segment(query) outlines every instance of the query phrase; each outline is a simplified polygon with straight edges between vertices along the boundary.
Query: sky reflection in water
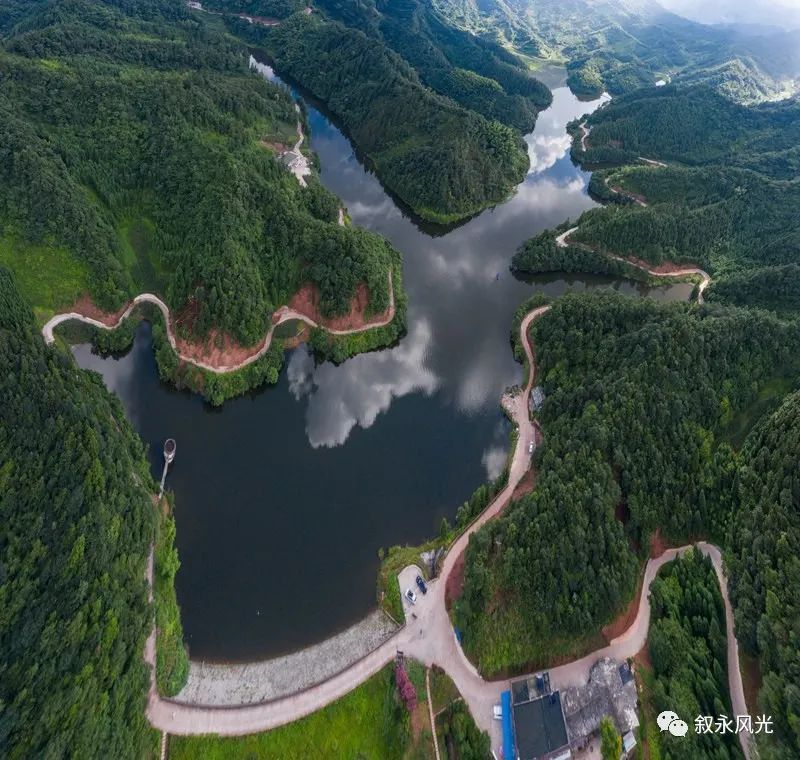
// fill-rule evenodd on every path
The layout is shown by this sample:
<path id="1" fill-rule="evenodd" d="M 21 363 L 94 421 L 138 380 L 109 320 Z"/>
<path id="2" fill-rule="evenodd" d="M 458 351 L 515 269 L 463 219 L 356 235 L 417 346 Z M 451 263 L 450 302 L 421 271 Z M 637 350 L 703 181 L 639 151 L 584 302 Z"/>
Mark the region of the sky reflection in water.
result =
<path id="1" fill-rule="evenodd" d="M 160 384 L 152 354 L 149 326 L 140 326 L 134 349 L 121 359 L 101 359 L 84 346 L 74 348 L 79 364 L 101 371 L 109 387 L 118 393 L 134 426 L 149 446 L 153 473 L 160 475 L 162 441 L 175 436 L 179 450 L 167 484 L 176 494 L 177 540 L 181 563 L 176 585 L 186 637 L 194 658 L 244 660 L 275 655 L 316 642 L 365 615 L 374 605 L 378 547 L 418 542 L 437 532 L 442 516 L 452 519 L 459 504 L 479 485 L 500 472 L 506 457 L 509 427 L 497 403 L 503 390 L 522 376 L 510 350 L 509 331 L 516 306 L 537 290 L 554 295 L 601 286 L 632 294 L 646 294 L 643 286 L 597 278 L 542 277 L 526 283 L 513 277 L 507 267 L 520 242 L 593 206 L 585 191 L 589 176 L 570 163 L 565 123 L 597 107 L 600 102 L 580 103 L 563 87 L 555 89 L 553 106 L 540 116 L 534 133 L 526 138 L 531 155 L 531 171 L 512 199 L 445 234 L 428 234 L 406 217 L 357 159 L 347 139 L 316 108 L 309 108 L 313 148 L 320 154 L 322 181 L 341 198 L 354 222 L 384 235 L 403 253 L 405 286 L 409 296 L 408 333 L 393 349 L 358 356 L 339 366 L 315 364 L 304 346 L 291 353 L 277 385 L 225 404 L 222 410 L 212 410 L 199 399 Z M 692 286 L 678 285 L 651 292 L 657 298 L 687 298 Z"/>

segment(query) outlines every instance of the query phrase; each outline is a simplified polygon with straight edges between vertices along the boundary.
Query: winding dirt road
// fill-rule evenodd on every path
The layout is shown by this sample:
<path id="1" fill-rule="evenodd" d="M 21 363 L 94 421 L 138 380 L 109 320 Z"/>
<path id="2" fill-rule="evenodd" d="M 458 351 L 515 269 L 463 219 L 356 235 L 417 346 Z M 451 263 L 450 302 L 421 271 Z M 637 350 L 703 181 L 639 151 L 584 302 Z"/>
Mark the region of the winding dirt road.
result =
<path id="1" fill-rule="evenodd" d="M 693 275 L 698 275 L 702 279 L 698 286 L 697 301 L 699 305 L 704 303 L 703 293 L 711 281 L 710 274 L 697 267 L 687 267 L 669 271 L 661 271 L 650 268 L 644 263 L 613 254 L 605 254 L 611 259 L 625 263 L 638 268 L 650 275 L 659 278 L 670 278 Z M 564 249 L 570 245 L 569 237 L 580 228 L 575 226 L 558 235 L 555 239 L 556 246 Z M 597 251 L 597 249 L 582 242 L 582 246 Z"/>
<path id="2" fill-rule="evenodd" d="M 348 335 L 387 325 L 395 318 L 395 301 L 391 271 L 388 278 L 390 305 L 386 316 L 357 328 L 338 330 L 325 327 L 307 316 L 284 305 L 278 308 L 273 315 L 273 321 L 265 337 L 253 353 L 238 363 L 227 365 L 213 365 L 194 358 L 181 352 L 178 346 L 173 329 L 173 322 L 168 306 L 157 296 L 150 293 L 143 293 L 135 297 L 116 321 L 110 325 L 76 312 L 68 312 L 55 315 L 42 327 L 42 334 L 47 344 L 52 344 L 55 339 L 53 331 L 58 325 L 71 320 L 79 321 L 104 330 L 113 330 L 120 326 L 131 314 L 136 307 L 143 303 L 149 303 L 156 306 L 162 312 L 167 328 L 167 336 L 172 348 L 181 360 L 217 374 L 224 374 L 238 370 L 256 361 L 269 350 L 274 332 L 279 325 L 291 320 L 300 320 L 313 327 L 322 328 L 334 335 Z"/>
<path id="3" fill-rule="evenodd" d="M 535 378 L 533 351 L 527 336 L 529 326 L 533 320 L 548 310 L 549 306 L 541 306 L 525 316 L 520 329 L 523 347 L 530 367 L 528 381 L 521 393 L 503 398 L 504 405 L 520 428 L 509 471 L 508 485 L 451 546 L 444 561 L 439 581 L 431 583 L 429 593 L 418 606 L 418 619 L 412 619 L 393 637 L 350 667 L 329 679 L 296 694 L 259 704 L 231 707 L 187 705 L 159 696 L 155 686 L 155 630 L 150 635 L 144 656 L 151 669 L 151 684 L 146 715 L 153 726 L 170 734 L 187 735 L 210 733 L 225 735 L 240 735 L 267 730 L 298 719 L 315 711 L 353 690 L 394 658 L 398 650 L 407 652 L 422 661 L 443 663 L 460 658 L 460 673 L 469 673 L 469 685 L 461 679 L 458 685 L 471 696 L 470 707 L 479 702 L 485 684 L 456 643 L 444 601 L 445 581 L 458 557 L 466 547 L 470 536 L 504 507 L 530 465 L 529 444 L 535 442 L 534 427 L 528 412 L 528 400 Z"/>
<path id="4" fill-rule="evenodd" d="M 501 692 L 509 688 L 510 680 L 486 682 L 466 657 L 454 633 L 445 604 L 446 581 L 458 559 L 467 546 L 471 535 L 507 505 L 516 487 L 530 466 L 529 444 L 535 441 L 535 428 L 529 417 L 528 402 L 536 373 L 534 355 L 528 334 L 532 321 L 546 313 L 550 306 L 540 306 L 525 316 L 520 327 L 520 336 L 529 367 L 528 379 L 523 390 L 515 395 L 505 396 L 502 402 L 520 428 L 510 467 L 507 486 L 451 546 L 443 562 L 439 578 L 430 582 L 428 595 L 418 595 L 415 614 L 396 635 L 353 665 L 329 679 L 296 694 L 261 704 L 232 707 L 209 707 L 181 704 L 159 696 L 155 687 L 155 630 L 148 639 L 144 656 L 151 669 L 151 684 L 146 715 L 153 726 L 168 733 L 187 735 L 213 733 L 224 735 L 240 735 L 267 730 L 298 719 L 323 707 L 354 689 L 392 660 L 399 650 L 428 665 L 438 664 L 453 679 L 479 727 L 488 732 L 498 758 L 502 742 L 500 723 L 492 718 L 492 707 L 499 702 Z M 650 618 L 649 588 L 659 569 L 689 547 L 667 550 L 662 556 L 647 563 L 636 618 L 630 628 L 604 648 L 573 662 L 550 669 L 551 682 L 555 688 L 586 682 L 592 664 L 599 658 L 607 656 L 621 660 L 636 654 L 646 642 Z M 718 577 L 725 605 L 728 658 L 729 686 L 734 714 L 743 715 L 747 713 L 738 661 L 738 646 L 733 627 L 733 617 L 719 550 L 714 545 L 699 543 L 698 549 L 710 557 Z M 418 568 L 411 566 L 400 572 L 401 589 L 412 584 Z M 750 760 L 749 735 L 739 734 L 746 759 Z M 147 575 L 152 579 L 152 566 L 150 562 Z"/>
<path id="5" fill-rule="evenodd" d="M 587 127 L 585 120 L 579 126 L 581 130 L 581 137 L 580 141 L 581 149 L 584 153 L 588 150 L 587 149 L 586 141 L 591 131 L 591 128 Z"/>

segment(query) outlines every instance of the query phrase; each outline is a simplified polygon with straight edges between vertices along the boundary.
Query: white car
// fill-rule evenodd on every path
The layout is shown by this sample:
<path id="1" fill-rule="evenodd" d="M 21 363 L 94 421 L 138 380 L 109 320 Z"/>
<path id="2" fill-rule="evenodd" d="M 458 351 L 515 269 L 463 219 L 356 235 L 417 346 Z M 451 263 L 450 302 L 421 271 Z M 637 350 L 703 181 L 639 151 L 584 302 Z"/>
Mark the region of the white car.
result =
<path id="1" fill-rule="evenodd" d="M 493 707 L 493 718 L 496 720 L 502 720 L 502 708 L 500 704 L 494 704 Z"/>
<path id="2" fill-rule="evenodd" d="M 415 594 L 412 589 L 408 588 L 404 595 L 411 604 L 415 604 L 417 599 Z"/>
<path id="3" fill-rule="evenodd" d="M 534 450 L 534 443 L 532 440 L 529 444 L 528 449 L 529 454 L 532 454 Z"/>

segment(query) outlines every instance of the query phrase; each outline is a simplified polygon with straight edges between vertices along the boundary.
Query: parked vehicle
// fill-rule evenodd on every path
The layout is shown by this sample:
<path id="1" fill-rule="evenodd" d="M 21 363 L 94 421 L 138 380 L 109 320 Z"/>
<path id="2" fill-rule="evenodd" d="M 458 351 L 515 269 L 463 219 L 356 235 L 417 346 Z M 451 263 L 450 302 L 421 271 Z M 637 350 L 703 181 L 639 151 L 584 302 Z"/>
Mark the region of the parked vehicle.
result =
<path id="1" fill-rule="evenodd" d="M 534 443 L 532 440 L 529 444 L 528 450 L 529 454 L 532 454 L 534 450 Z"/>
<path id="2" fill-rule="evenodd" d="M 494 704 L 493 707 L 493 718 L 496 720 L 502 720 L 502 708 L 500 704 Z"/>
<path id="3" fill-rule="evenodd" d="M 419 575 L 416 575 L 416 583 L 418 587 L 423 594 L 427 594 L 427 586 L 423 578 Z"/>
<path id="4" fill-rule="evenodd" d="M 405 595 L 407 599 L 411 604 L 415 604 L 417 599 L 415 593 L 409 587 L 405 593 Z"/>

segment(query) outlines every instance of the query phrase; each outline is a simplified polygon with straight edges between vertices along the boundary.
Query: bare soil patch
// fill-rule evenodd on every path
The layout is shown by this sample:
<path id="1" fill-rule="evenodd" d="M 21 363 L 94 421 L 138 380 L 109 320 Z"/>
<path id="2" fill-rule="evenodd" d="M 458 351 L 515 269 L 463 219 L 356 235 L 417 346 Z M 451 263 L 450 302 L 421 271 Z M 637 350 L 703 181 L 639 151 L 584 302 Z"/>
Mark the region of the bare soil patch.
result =
<path id="1" fill-rule="evenodd" d="M 259 351 L 266 342 L 266 336 L 254 347 L 244 347 L 227 334 L 212 328 L 203 341 L 192 341 L 176 336 L 175 340 L 180 354 L 194 362 L 201 362 L 216 367 L 224 367 L 236 365 L 244 361 Z"/>
<path id="2" fill-rule="evenodd" d="M 614 192 L 620 195 L 628 197 L 638 202 L 643 205 L 647 205 L 647 200 L 645 196 L 641 194 L 635 193 L 619 186 L 609 185 L 609 188 Z"/>
<path id="3" fill-rule="evenodd" d="M 252 23 L 264 26 L 271 27 L 280 25 L 280 20 L 275 18 L 260 16 L 253 16 L 242 13 L 236 15 L 240 18 L 250 21 Z"/>
<path id="4" fill-rule="evenodd" d="M 283 143 L 264 139 L 259 141 L 259 144 L 277 155 L 282 155 L 288 151 L 291 147 Z"/>
<path id="5" fill-rule="evenodd" d="M 648 270 L 656 274 L 671 274 L 693 268 L 699 268 L 697 265 L 684 263 L 666 262 L 656 265 L 652 263 L 633 256 L 628 256 L 624 259 L 637 266 Z"/>
<path id="6" fill-rule="evenodd" d="M 520 480 L 511 496 L 511 501 L 515 501 L 534 490 L 536 482 L 536 475 L 535 471 L 532 467 L 525 474 L 521 480 Z"/>
<path id="7" fill-rule="evenodd" d="M 301 344 L 308 341 L 310 337 L 310 330 L 309 326 L 304 324 L 301 330 L 295 335 L 284 340 L 283 344 L 285 349 L 289 350 L 295 348 Z"/>
<path id="8" fill-rule="evenodd" d="M 650 552 L 649 554 L 650 558 L 655 559 L 659 557 L 669 548 L 669 544 L 663 536 L 659 527 L 650 537 Z"/>
<path id="9" fill-rule="evenodd" d="M 649 653 L 648 645 L 646 643 L 641 650 L 634 656 L 634 664 L 642 666 L 648 669 L 652 669 L 652 664 Z"/>
<path id="10" fill-rule="evenodd" d="M 740 651 L 739 663 L 742 677 L 745 700 L 746 705 L 750 714 L 755 714 L 758 708 L 758 696 L 762 683 L 762 677 L 759 660 Z"/>
<path id="11" fill-rule="evenodd" d="M 319 289 L 314 285 L 307 282 L 290 300 L 288 306 L 295 311 L 309 318 L 318 324 L 328 329 L 335 330 L 352 330 L 361 329 L 372 323 L 377 323 L 386 320 L 390 313 L 389 309 L 368 319 L 365 314 L 369 304 L 369 292 L 366 284 L 360 283 L 357 287 L 355 295 L 351 299 L 348 313 L 331 318 L 322 317 L 319 306 Z"/>
<path id="12" fill-rule="evenodd" d="M 107 326 L 114 326 L 130 303 L 128 302 L 115 312 L 105 312 L 96 305 L 88 294 L 82 294 L 68 310 L 96 320 L 101 322 Z"/>
<path id="13" fill-rule="evenodd" d="M 636 618 L 644 577 L 643 572 L 639 578 L 634 596 L 623 611 L 611 622 L 602 628 L 602 634 L 605 641 L 608 644 L 626 631 L 632 626 Z"/>

